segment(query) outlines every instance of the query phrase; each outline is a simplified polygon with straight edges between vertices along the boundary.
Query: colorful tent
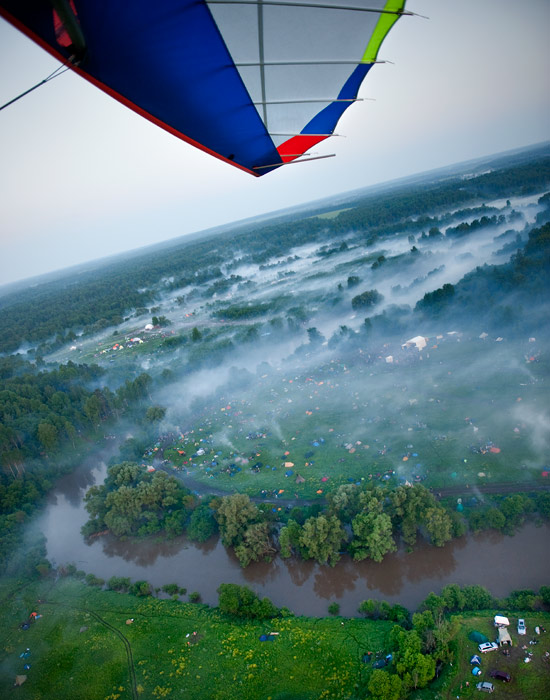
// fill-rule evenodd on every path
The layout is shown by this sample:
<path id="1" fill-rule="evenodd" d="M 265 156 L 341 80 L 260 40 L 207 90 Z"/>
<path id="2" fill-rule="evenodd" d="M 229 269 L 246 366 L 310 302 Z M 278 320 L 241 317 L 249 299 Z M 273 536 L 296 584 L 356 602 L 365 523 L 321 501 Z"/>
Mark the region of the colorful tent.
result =
<path id="1" fill-rule="evenodd" d="M 358 99 L 360 85 L 376 62 L 381 43 L 397 20 L 405 13 L 405 0 L 237 0 L 134 0 L 130 3 L 107 0 L 0 0 L 0 14 L 61 62 L 128 107 L 179 138 L 257 177 L 305 154 L 317 144 L 332 135 L 343 112 Z M 71 120 L 70 103 L 61 119 Z"/>

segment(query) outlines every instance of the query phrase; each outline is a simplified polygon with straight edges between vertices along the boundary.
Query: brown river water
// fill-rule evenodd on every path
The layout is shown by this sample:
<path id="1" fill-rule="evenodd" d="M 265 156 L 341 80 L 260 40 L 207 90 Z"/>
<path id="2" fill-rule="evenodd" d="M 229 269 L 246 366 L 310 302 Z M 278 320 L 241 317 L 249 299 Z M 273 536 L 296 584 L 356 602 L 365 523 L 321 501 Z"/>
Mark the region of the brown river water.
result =
<path id="1" fill-rule="evenodd" d="M 361 601 L 369 598 L 402 604 L 413 610 L 432 591 L 437 593 L 448 583 L 484 585 L 496 596 L 503 597 L 513 590 L 550 585 L 550 525 L 526 524 L 513 538 L 492 532 L 462 537 L 439 549 L 420 541 L 412 554 L 402 550 L 387 556 L 381 564 L 369 561 L 355 562 L 346 556 L 333 568 L 308 561 L 275 559 L 272 563 L 258 563 L 242 569 L 235 557 L 216 538 L 200 546 L 182 537 L 164 541 L 120 541 L 110 536 L 97 537 L 87 545 L 79 531 L 87 518 L 82 499 L 86 489 L 95 482 L 101 483 L 106 473 L 106 464 L 98 461 L 95 468 L 84 467 L 61 480 L 51 494 L 46 508 L 39 520 L 39 526 L 47 539 L 48 558 L 56 564 L 73 563 L 80 569 L 106 579 L 112 576 L 127 576 L 134 580 L 146 580 L 156 587 L 175 582 L 191 591 L 198 591 L 206 604 L 217 605 L 217 587 L 222 583 L 236 583 L 249 586 L 259 595 L 269 597 L 276 606 L 286 606 L 299 615 L 326 616 L 328 604 L 336 600 L 340 605 L 340 615 L 354 616 Z"/>

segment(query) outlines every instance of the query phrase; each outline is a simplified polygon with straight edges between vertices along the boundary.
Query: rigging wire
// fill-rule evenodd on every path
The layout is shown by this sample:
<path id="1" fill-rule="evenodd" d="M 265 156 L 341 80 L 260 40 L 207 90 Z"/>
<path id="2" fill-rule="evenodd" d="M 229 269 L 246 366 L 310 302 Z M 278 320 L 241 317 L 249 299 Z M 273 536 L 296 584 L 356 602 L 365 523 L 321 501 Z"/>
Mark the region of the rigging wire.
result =
<path id="1" fill-rule="evenodd" d="M 32 87 L 28 89 L 16 97 L 12 99 L 0 107 L 0 111 L 9 106 L 36 89 L 41 86 L 57 77 L 58 77 L 68 70 L 69 70 L 71 66 L 67 65 L 73 61 L 70 57 L 65 63 L 59 66 L 49 75 L 44 79 Z"/>

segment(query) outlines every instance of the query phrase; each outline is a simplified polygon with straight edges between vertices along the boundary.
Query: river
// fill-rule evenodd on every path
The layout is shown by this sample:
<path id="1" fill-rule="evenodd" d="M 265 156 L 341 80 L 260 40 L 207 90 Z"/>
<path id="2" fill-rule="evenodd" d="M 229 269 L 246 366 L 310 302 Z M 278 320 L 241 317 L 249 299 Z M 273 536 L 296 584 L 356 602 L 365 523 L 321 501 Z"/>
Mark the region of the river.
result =
<path id="1" fill-rule="evenodd" d="M 184 537 L 163 541 L 120 541 L 111 536 L 98 537 L 87 545 L 79 531 L 87 518 L 82 499 L 86 489 L 94 483 L 102 483 L 106 472 L 106 463 L 90 459 L 82 468 L 60 480 L 50 496 L 38 524 L 47 539 L 48 558 L 55 564 L 73 563 L 80 569 L 106 579 L 114 575 L 146 580 L 156 587 L 175 582 L 191 591 L 198 591 L 204 603 L 217 605 L 217 587 L 222 583 L 235 583 L 251 586 L 261 597 L 268 596 L 276 606 L 286 606 L 299 615 L 322 616 L 327 614 L 328 603 L 335 601 L 340 604 L 340 613 L 345 616 L 355 616 L 360 601 L 370 598 L 402 604 L 413 610 L 432 591 L 438 593 L 448 582 L 462 585 L 481 584 L 498 597 L 504 597 L 512 590 L 550 585 L 550 559 L 548 552 L 550 525 L 527 524 L 512 538 L 492 531 L 463 537 L 439 549 L 420 541 L 412 554 L 402 550 L 387 556 L 381 564 L 369 561 L 353 562 L 347 555 L 333 568 L 306 561 L 276 559 L 273 563 L 258 563 L 242 569 L 235 557 L 215 539 L 201 545 L 190 542 Z"/>

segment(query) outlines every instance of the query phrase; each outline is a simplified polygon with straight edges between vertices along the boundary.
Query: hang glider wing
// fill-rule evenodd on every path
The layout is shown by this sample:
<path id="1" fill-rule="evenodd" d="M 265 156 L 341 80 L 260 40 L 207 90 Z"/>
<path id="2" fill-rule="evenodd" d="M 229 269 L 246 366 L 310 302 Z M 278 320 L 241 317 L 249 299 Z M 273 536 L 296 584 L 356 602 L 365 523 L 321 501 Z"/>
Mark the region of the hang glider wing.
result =
<path id="1" fill-rule="evenodd" d="M 63 63 L 67 62 L 73 70 L 139 114 L 196 147 L 258 177 L 305 155 L 318 143 L 332 135 L 342 114 L 356 100 L 361 84 L 376 61 L 381 43 L 399 17 L 406 13 L 404 0 L 158 0 L 0 0 L 0 14 Z"/>

